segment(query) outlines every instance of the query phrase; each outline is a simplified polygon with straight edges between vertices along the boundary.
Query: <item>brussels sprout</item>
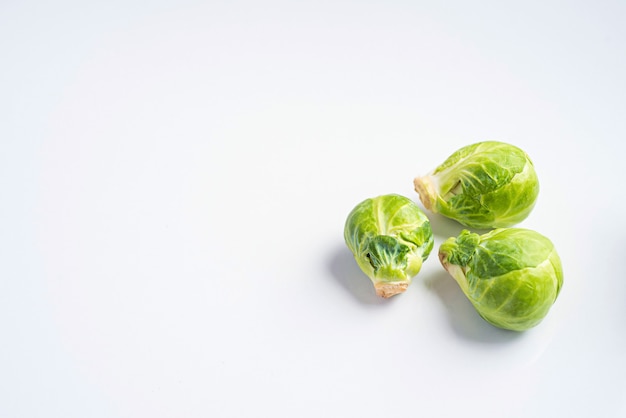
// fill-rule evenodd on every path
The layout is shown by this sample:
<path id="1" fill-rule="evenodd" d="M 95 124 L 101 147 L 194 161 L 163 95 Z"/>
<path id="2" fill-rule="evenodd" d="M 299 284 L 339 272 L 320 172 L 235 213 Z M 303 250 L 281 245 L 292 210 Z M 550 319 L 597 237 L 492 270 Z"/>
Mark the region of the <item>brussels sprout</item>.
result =
<path id="1" fill-rule="evenodd" d="M 419 177 L 414 180 L 415 189 L 426 209 L 456 220 L 466 226 L 476 228 L 494 228 L 511 226 L 525 219 L 532 210 L 539 192 L 539 184 L 533 164 L 526 153 L 517 147 L 509 144 L 495 141 L 485 141 L 466 146 L 456 151 L 431 173 L 423 177 Z"/>
<path id="2" fill-rule="evenodd" d="M 361 269 L 373 282 L 377 295 L 387 298 L 405 291 L 414 276 L 418 273 L 433 247 L 433 236 L 429 220 L 420 208 L 411 200 L 400 195 L 390 194 L 367 199 L 357 205 L 350 213 L 345 224 L 344 235 L 345 241 Z"/>
<path id="3" fill-rule="evenodd" d="M 552 242 L 544 236 L 534 231 L 520 228 L 503 228 L 494 230 L 481 236 L 465 230 L 456 238 L 452 237 L 441 244 L 439 251 L 439 258 L 443 266 L 457 282 L 482 318 L 496 327 L 518 331 L 526 330 L 536 325 L 544 318 L 555 301 L 562 287 L 563 277 L 561 262 Z"/>

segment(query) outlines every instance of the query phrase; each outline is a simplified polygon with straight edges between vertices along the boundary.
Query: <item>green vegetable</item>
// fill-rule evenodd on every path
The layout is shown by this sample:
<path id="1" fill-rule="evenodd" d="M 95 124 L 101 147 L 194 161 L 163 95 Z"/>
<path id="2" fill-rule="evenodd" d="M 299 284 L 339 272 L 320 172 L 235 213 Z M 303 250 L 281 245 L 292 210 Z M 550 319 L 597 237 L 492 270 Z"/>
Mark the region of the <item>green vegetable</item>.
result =
<path id="1" fill-rule="evenodd" d="M 418 273 L 433 247 L 433 236 L 429 220 L 420 208 L 411 200 L 400 195 L 390 194 L 367 199 L 357 205 L 348 216 L 345 224 L 344 235 L 345 241 L 361 269 L 371 280 L 376 290 L 377 295 L 387 298 L 405 291 L 414 276 Z"/>
<path id="2" fill-rule="evenodd" d="M 466 146 L 456 151 L 430 174 L 414 180 L 415 189 L 426 209 L 456 220 L 465 226 L 477 228 L 495 228 L 512 226 L 525 219 L 532 210 L 539 192 L 539 184 L 533 164 L 526 153 L 517 147 L 506 143 L 491 141 L 485 141 Z"/>
<path id="3" fill-rule="evenodd" d="M 497 327 L 518 331 L 526 330 L 538 324 L 547 314 L 559 294 L 563 281 L 563 275 L 561 262 L 552 242 L 544 236 L 534 231 L 520 228 L 503 228 L 494 230 L 481 236 L 465 230 L 456 238 L 450 238 L 440 245 L 439 258 L 443 266 L 457 282 L 480 315 L 487 321 Z"/>

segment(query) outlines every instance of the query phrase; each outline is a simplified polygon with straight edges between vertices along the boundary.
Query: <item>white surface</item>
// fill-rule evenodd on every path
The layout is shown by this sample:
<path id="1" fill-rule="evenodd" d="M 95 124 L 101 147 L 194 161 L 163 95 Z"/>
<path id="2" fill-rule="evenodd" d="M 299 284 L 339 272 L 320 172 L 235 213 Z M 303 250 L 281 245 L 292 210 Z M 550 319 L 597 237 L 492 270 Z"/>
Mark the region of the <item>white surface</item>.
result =
<path id="1" fill-rule="evenodd" d="M 446 2 L 268 2 L 165 1 L 3 2 L 0 6 L 0 321 L 0 417 L 452 417 L 626 417 L 626 300 L 624 195 L 626 34 L 624 2 Z M 343 242 L 343 221 L 354 205 L 366 197 L 395 192 L 414 198 L 412 178 L 428 171 L 459 147 L 483 139 L 507 140 L 525 149 L 534 160 L 543 187 L 535 210 L 522 225 L 549 235 L 558 247 L 566 271 L 563 292 L 544 323 L 526 334 L 499 331 L 481 320 L 433 256 L 407 292 L 388 301 L 377 299 Z M 453 222 L 431 215 L 437 243 L 462 229 Z"/>

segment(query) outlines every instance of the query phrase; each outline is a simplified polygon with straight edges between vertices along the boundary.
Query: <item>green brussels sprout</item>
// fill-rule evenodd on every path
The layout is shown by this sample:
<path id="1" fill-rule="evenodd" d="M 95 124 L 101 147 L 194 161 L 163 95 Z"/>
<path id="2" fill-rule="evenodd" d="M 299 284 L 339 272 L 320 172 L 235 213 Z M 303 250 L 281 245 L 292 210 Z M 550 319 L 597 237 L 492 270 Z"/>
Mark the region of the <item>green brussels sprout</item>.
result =
<path id="1" fill-rule="evenodd" d="M 533 164 L 526 153 L 517 147 L 506 143 L 494 141 L 485 141 L 466 146 L 456 151 L 431 173 L 423 177 L 416 177 L 413 184 L 425 208 L 431 211 L 455 220 L 468 227 L 487 229 L 512 226 L 524 220 L 532 210 L 539 192 L 539 184 Z"/>
<path id="2" fill-rule="evenodd" d="M 452 237 L 440 245 L 439 258 L 444 267 L 456 281 L 482 318 L 496 327 L 518 331 L 529 329 L 542 321 L 555 301 L 562 287 L 563 277 L 561 262 L 552 242 L 544 236 L 532 230 L 519 228 L 502 228 L 480 235 L 465 230 L 456 238 Z"/>
<path id="3" fill-rule="evenodd" d="M 417 204 L 405 197 L 394 194 L 390 194 L 367 199 L 357 205 L 349 214 L 345 224 L 344 235 L 345 241 L 361 269 L 371 280 L 374 285 L 377 295 L 387 298 L 405 291 L 413 278 L 419 271 L 433 248 L 433 236 L 429 220 Z"/>

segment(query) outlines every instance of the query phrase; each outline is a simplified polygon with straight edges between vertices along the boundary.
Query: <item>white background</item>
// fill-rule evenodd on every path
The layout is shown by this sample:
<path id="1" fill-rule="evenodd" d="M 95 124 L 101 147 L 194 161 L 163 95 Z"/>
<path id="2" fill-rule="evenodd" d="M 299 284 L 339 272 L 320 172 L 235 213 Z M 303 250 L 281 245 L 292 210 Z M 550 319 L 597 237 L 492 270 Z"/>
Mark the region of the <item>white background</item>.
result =
<path id="1" fill-rule="evenodd" d="M 0 417 L 455 417 L 626 417 L 626 308 L 624 163 L 626 128 L 626 4 L 622 1 L 433 2 L 415 1 L 155 1 L 47 2 L 3 0 L 0 11 Z M 535 210 L 520 226 L 536 229 L 555 242 L 566 272 L 563 291 L 544 323 L 523 334 L 494 329 L 479 317 L 433 255 L 406 293 L 388 300 L 378 299 L 343 242 L 343 224 L 350 209 L 364 198 L 396 192 L 418 200 L 411 180 L 435 167 L 460 146 L 488 138 L 521 146 L 533 158 L 542 187 Z M 462 229 L 454 222 L 430 214 L 437 245 Z"/>

